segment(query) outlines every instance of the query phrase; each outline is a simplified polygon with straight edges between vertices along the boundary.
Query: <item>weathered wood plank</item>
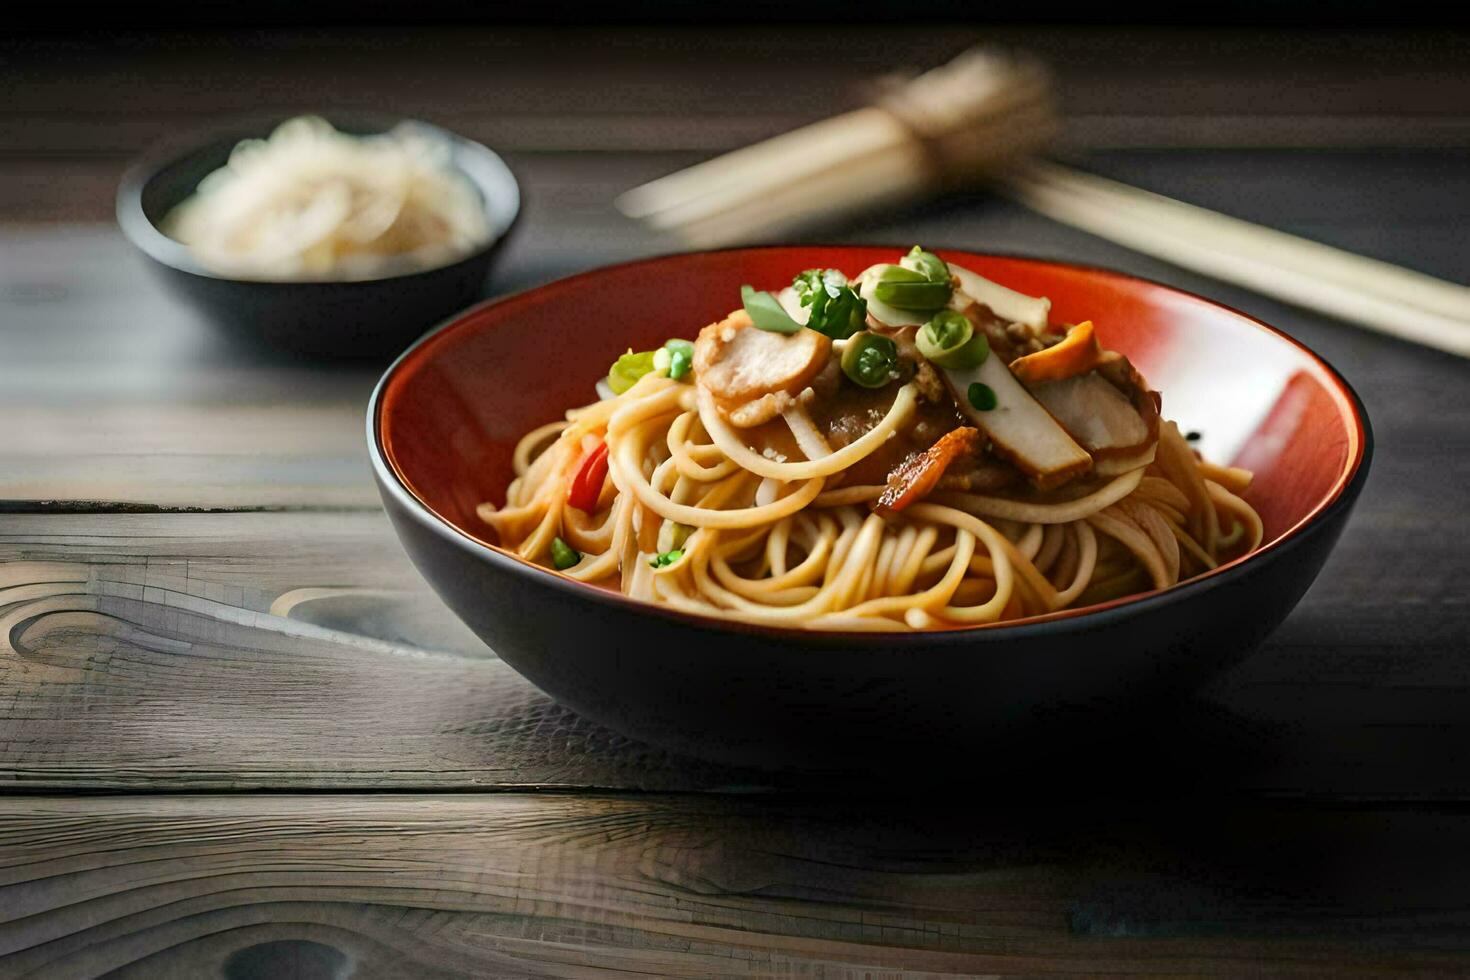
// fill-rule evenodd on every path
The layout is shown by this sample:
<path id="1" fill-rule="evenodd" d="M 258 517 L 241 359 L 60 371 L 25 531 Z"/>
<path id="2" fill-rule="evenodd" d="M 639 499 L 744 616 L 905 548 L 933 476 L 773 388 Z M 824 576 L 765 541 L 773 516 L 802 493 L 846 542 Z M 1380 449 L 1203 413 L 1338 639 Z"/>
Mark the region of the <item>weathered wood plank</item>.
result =
<path id="1" fill-rule="evenodd" d="M 1462 864 L 1444 868 L 1443 855 L 1470 842 L 1470 817 L 1286 810 L 1212 811 L 1165 805 L 1145 816 L 1119 809 L 1081 821 L 1067 812 L 926 800 L 920 815 L 909 804 L 871 800 L 813 804 L 647 797 L 471 796 L 243 796 L 0 800 L 0 971 L 49 977 L 270 976 L 286 963 L 353 966 L 353 976 L 820 976 L 1139 973 L 1278 976 L 1443 975 L 1470 967 L 1470 893 Z"/>
<path id="2" fill-rule="evenodd" d="M 791 778 L 727 770 L 638 746 L 559 709 L 487 652 L 434 597 L 406 561 L 380 512 L 0 515 L 0 780 L 11 789 L 584 786 L 694 790 L 793 784 Z M 1460 709 L 1470 677 L 1464 658 L 1465 613 L 1459 575 L 1415 580 L 1418 565 L 1461 568 L 1465 542 L 1428 519 L 1371 512 L 1351 530 L 1318 586 L 1258 656 L 1219 680 L 1205 700 L 1184 710 L 1202 730 L 1181 735 L 1159 761 L 1173 782 L 1221 784 L 1256 792 L 1389 798 L 1469 799 L 1470 724 Z M 1408 539 L 1415 549 L 1384 555 L 1386 543 Z M 1414 606 L 1405 586 L 1385 587 L 1382 582 L 1417 583 Z"/>
<path id="3" fill-rule="evenodd" d="M 115 231 L 70 229 L 9 230 L 0 239 L 0 320 L 8 325 L 0 365 L 0 457 L 0 500 L 110 500 L 186 506 L 373 506 L 362 444 L 362 413 L 376 370 L 306 365 L 234 349 L 161 291 Z M 1098 241 L 980 194 L 855 222 L 831 234 L 836 239 L 908 241 L 1059 256 L 1117 267 L 1211 295 L 1279 324 L 1323 352 L 1358 386 L 1379 429 L 1379 469 L 1401 467 L 1405 478 L 1385 488 L 1408 506 L 1464 493 L 1465 404 L 1451 394 L 1462 383 L 1461 366 L 1443 357 L 1293 310 Z M 1132 154 L 1097 156 L 1092 165 L 1114 174 L 1133 173 L 1143 184 L 1452 277 L 1460 276 L 1470 234 L 1461 202 L 1470 200 L 1470 155 L 1418 153 L 1391 160 L 1360 153 L 1311 158 L 1234 154 Z M 674 158 L 537 158 L 530 180 L 534 218 L 511 244 L 492 289 L 511 290 L 607 262 L 668 250 L 673 244 L 614 214 L 609 201 L 618 190 L 662 171 Z M 1365 204 L 1357 191 L 1367 181 L 1379 189 L 1377 204 Z M 1437 461 L 1418 476 L 1426 451 Z M 1382 218 L 1383 201 L 1393 201 L 1391 219 Z M 1249 191 L 1233 198 L 1226 185 Z"/>
<path id="4" fill-rule="evenodd" d="M 425 587 L 400 551 L 380 512 L 314 514 L 0 515 L 0 787 L 156 787 L 175 783 L 207 788 L 545 785 L 714 789 L 750 778 L 635 745 L 561 710 L 489 653 Z"/>
<path id="5" fill-rule="evenodd" d="M 736 147 L 857 103 L 872 77 L 925 64 L 976 41 L 1020 47 L 1047 59 L 1055 73 L 1066 124 L 1064 145 L 1073 151 L 1154 148 L 1296 147 L 1318 149 L 1470 146 L 1470 83 L 1462 72 L 1463 40 L 1452 32 L 1280 32 L 1024 28 L 947 28 L 937 43 L 934 28 L 886 24 L 881 31 L 826 24 L 769 29 L 459 30 L 173 36 L 166 44 L 145 36 L 110 36 L 104 41 L 0 39 L 0 84 L 9 96 L 0 109 L 0 218 L 13 221 L 110 221 L 116 178 L 127 160 L 157 140 L 234 115 L 323 109 L 392 111 L 426 116 L 515 156 L 582 152 L 703 156 Z"/>

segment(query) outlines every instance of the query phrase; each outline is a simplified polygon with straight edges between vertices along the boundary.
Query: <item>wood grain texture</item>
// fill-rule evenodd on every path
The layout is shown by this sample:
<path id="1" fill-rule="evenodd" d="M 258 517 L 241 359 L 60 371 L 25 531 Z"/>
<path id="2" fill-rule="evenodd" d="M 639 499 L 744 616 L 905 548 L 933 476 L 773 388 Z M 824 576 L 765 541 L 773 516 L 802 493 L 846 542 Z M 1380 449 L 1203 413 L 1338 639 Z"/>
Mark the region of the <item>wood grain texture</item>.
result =
<path id="1" fill-rule="evenodd" d="M 403 556 L 381 513 L 0 516 L 0 788 L 179 785 L 204 788 L 567 786 L 720 789 L 760 779 L 662 753 L 611 734 L 556 706 L 489 653 L 427 589 Z"/>
<path id="2" fill-rule="evenodd" d="M 1010 807 L 882 802 L 809 804 L 655 797 L 471 795 L 450 797 L 390 796 L 39 798 L 0 801 L 0 971 L 11 977 L 273 976 L 284 961 L 322 976 L 919 976 L 1148 974 L 1314 976 L 1448 975 L 1470 966 L 1470 891 L 1463 877 L 1425 862 L 1470 837 L 1466 815 L 1159 808 L 1147 817 L 1116 810 L 1093 819 Z"/>
<path id="3" fill-rule="evenodd" d="M 380 512 L 0 514 L 0 781 L 12 788 L 453 788 L 539 786 L 704 790 L 811 785 L 811 781 L 707 766 L 628 741 L 561 710 L 497 660 L 434 597 L 407 563 Z M 1205 699 L 1182 710 L 1201 730 L 1181 733 L 1160 762 L 1175 779 L 1279 795 L 1469 799 L 1470 724 L 1458 710 L 1466 688 L 1461 593 L 1455 580 L 1429 582 L 1406 614 L 1401 595 L 1375 587 L 1383 575 L 1406 581 L 1419 561 L 1454 566 L 1462 543 L 1424 524 L 1417 551 L 1386 563 L 1376 555 L 1415 526 L 1380 515 L 1354 525 L 1321 582 L 1260 654 L 1218 681 Z"/>
<path id="4" fill-rule="evenodd" d="M 764 29 L 488 29 L 186 34 L 160 38 L 120 35 L 86 41 L 19 37 L 0 39 L 0 86 L 9 96 L 0 108 L 0 221 L 110 221 L 116 180 L 127 160 L 158 139 L 232 115 L 334 109 L 423 115 L 522 159 L 581 152 L 707 156 L 780 132 L 864 100 L 865 85 L 883 73 L 929 65 L 979 40 L 1033 51 L 1052 65 L 1066 121 L 1066 144 L 1071 150 L 1225 148 L 1470 147 L 1470 83 L 1462 72 L 1465 38 L 1453 32 L 1228 31 L 885 25 L 881 31 L 827 24 Z"/>
<path id="5" fill-rule="evenodd" d="M 0 38 L 0 383 L 0 977 L 487 976 L 920 976 L 989 974 L 1446 975 L 1470 972 L 1470 814 L 1453 801 L 1470 799 L 1470 602 L 1470 417 L 1466 365 L 1260 299 L 1050 223 L 978 193 L 855 220 L 820 237 L 1020 252 L 1112 266 L 1216 297 L 1284 328 L 1326 355 L 1361 392 L 1376 426 L 1379 454 L 1356 518 L 1317 586 L 1264 650 L 1179 711 L 1187 726 L 1130 743 L 1095 741 L 1028 781 L 999 783 L 982 759 L 954 760 L 942 782 L 888 773 L 866 787 L 718 768 L 632 743 L 558 709 L 486 651 L 427 590 L 392 539 L 364 465 L 362 411 L 377 369 L 301 364 L 234 347 L 164 294 L 111 225 L 112 195 L 125 160 L 155 138 L 235 112 L 358 107 L 428 116 L 506 151 L 526 190 L 528 216 L 489 286 L 494 294 L 677 246 L 616 215 L 615 193 L 713 153 L 852 104 L 862 78 L 957 51 L 975 35 L 889 27 L 874 33 L 824 27 L 786 31 L 348 33 L 59 42 Z M 986 36 L 1037 50 L 1057 66 L 1071 149 L 1085 168 L 1464 282 L 1470 243 L 1470 87 L 1462 36 L 1007 29 Z M 1264 794 L 1330 799 L 1328 808 L 1240 802 Z M 609 789 L 698 791 L 682 796 L 596 795 Z M 1352 152 L 1266 153 L 1261 147 L 1359 148 Z M 1373 808 L 1363 799 L 1442 802 Z"/>

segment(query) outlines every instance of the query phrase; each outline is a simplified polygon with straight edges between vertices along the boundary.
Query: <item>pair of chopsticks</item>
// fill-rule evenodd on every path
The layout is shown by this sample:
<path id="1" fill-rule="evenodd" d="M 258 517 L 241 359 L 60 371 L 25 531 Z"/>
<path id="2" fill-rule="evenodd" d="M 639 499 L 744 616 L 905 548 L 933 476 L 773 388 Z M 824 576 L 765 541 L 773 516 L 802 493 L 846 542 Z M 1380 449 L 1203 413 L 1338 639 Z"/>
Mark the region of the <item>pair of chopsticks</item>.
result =
<path id="1" fill-rule="evenodd" d="M 1037 153 L 1057 131 L 1049 76 L 1038 61 L 979 47 L 917 77 L 881 79 L 875 86 L 876 103 L 732 152 L 633 189 L 617 199 L 617 208 L 657 229 L 672 232 L 695 247 L 714 247 L 760 239 L 818 225 L 850 213 L 913 198 L 964 175 L 998 173 Z"/>
<path id="2" fill-rule="evenodd" d="M 914 78 L 888 81 L 873 105 L 807 126 L 635 188 L 616 201 L 623 212 L 700 248 L 767 240 L 957 184 L 986 182 L 1040 214 L 1165 261 L 1380 332 L 1470 358 L 1470 288 L 1042 160 L 1037 156 L 1059 129 L 1048 74 L 1036 61 L 981 47 Z"/>
<path id="3" fill-rule="evenodd" d="M 1387 334 L 1464 357 L 1470 357 L 1470 288 L 1096 176 L 1044 161 L 1035 161 L 999 181 L 1000 190 L 1020 203 L 1055 220 L 1189 269 Z"/>

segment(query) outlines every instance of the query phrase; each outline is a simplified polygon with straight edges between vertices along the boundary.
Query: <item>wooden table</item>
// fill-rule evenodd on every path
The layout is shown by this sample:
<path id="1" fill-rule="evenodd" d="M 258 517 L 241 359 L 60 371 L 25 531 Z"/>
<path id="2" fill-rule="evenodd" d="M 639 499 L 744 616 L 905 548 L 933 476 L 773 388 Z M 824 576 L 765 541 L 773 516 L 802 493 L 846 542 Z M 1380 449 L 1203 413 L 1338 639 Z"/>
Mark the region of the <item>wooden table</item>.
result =
<path id="1" fill-rule="evenodd" d="M 977 194 L 880 216 L 825 237 L 1018 251 L 1105 264 L 1203 292 L 1278 324 L 1325 354 L 1360 391 L 1376 427 L 1377 459 L 1354 521 L 1314 590 L 1260 653 L 1180 710 L 1196 734 L 1180 741 L 1079 745 L 1076 759 L 1022 782 L 989 779 L 985 758 L 959 758 L 939 785 L 888 772 L 861 787 L 716 767 L 630 742 L 560 710 L 486 651 L 420 582 L 395 543 L 367 475 L 361 414 L 377 368 L 313 366 L 239 354 L 161 292 L 108 221 L 111 191 L 124 160 L 155 137 L 228 111 L 362 105 L 427 115 L 505 149 L 526 185 L 529 212 L 492 285 L 499 292 L 672 246 L 615 215 L 614 193 L 715 151 L 833 111 L 865 76 L 933 56 L 934 30 L 888 26 L 879 33 L 840 30 L 274 35 L 7 44 L 0 58 L 0 548 L 0 975 L 112 976 L 837 975 L 1142 972 L 1232 974 L 1445 973 L 1470 969 L 1470 373 L 1466 363 L 1379 337 L 1174 269 Z M 1470 229 L 1470 84 L 1463 37 L 1069 31 L 998 32 L 1053 59 L 1069 118 L 1067 155 L 1098 172 L 1465 281 Z M 976 32 L 948 31 L 941 55 Z"/>

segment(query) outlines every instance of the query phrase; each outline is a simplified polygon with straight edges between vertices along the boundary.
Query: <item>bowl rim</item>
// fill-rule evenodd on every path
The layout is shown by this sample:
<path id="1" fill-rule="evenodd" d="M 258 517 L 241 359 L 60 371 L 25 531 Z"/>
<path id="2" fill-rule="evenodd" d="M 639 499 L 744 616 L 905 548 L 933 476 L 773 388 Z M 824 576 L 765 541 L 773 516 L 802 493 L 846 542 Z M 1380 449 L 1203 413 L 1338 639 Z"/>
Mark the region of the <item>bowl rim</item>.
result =
<path id="1" fill-rule="evenodd" d="M 414 117 L 360 111 L 326 112 L 320 113 L 250 113 L 230 117 L 205 126 L 173 134 L 150 145 L 127 166 L 119 182 L 115 200 L 115 218 L 125 237 L 149 258 L 173 270 L 203 278 L 226 282 L 278 287 L 342 287 L 367 286 L 439 272 L 481 259 L 497 249 L 520 221 L 524 197 L 516 175 L 500 155 L 483 144 L 427 120 Z M 482 198 L 486 218 L 496 219 L 490 237 L 482 244 L 446 263 L 425 268 L 406 269 L 364 279 L 306 279 L 250 278 L 220 274 L 197 261 L 186 246 L 164 233 L 143 208 L 143 190 L 164 170 L 223 142 L 237 142 L 272 130 L 285 121 L 304 114 L 319 115 L 335 127 L 383 133 L 402 123 L 422 128 L 451 143 L 457 152 L 468 153 L 487 169 L 488 175 L 455 165 L 453 169 L 470 181 Z"/>
<path id="2" fill-rule="evenodd" d="M 1253 570 L 1290 552 L 1328 517 L 1352 505 L 1365 482 L 1374 449 L 1372 426 L 1360 397 L 1343 376 L 1309 346 L 1258 318 L 1205 296 L 1152 279 L 1094 265 L 1023 254 L 952 249 L 972 255 L 1046 265 L 1156 287 L 1217 307 L 1303 352 L 1324 374 L 1331 394 L 1352 421 L 1347 463 L 1327 494 L 1303 517 L 1261 548 L 1175 585 L 1081 607 L 1063 609 L 1017 620 L 919 630 L 878 631 L 810 629 L 721 618 L 649 602 L 567 578 L 472 535 L 435 511 L 413 491 L 385 450 L 380 436 L 384 392 L 405 363 L 491 307 L 524 303 L 546 289 L 596 277 L 608 271 L 655 264 L 682 257 L 796 249 L 888 248 L 886 244 L 802 243 L 734 247 L 666 253 L 597 267 L 473 305 L 438 324 L 412 343 L 389 365 L 375 386 L 366 409 L 366 434 L 372 469 L 381 491 L 432 533 L 503 570 L 587 601 L 675 621 L 682 625 L 768 638 L 800 638 L 814 646 L 919 646 L 1027 637 L 1119 620 L 1201 595 L 1251 574 Z"/>

